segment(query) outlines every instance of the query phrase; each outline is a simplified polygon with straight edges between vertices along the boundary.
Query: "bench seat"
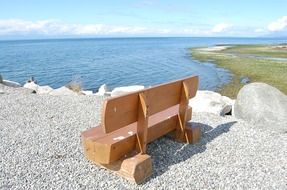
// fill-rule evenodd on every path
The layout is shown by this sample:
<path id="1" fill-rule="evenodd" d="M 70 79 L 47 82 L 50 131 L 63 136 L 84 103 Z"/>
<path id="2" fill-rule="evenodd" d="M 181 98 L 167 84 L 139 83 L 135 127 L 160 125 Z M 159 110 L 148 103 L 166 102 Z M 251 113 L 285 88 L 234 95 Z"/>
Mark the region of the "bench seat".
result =
<path id="1" fill-rule="evenodd" d="M 137 124 L 133 123 L 125 127 L 117 130 L 108 134 L 105 134 L 100 126 L 94 127 L 89 129 L 82 133 L 82 140 L 85 144 L 85 154 L 89 160 L 103 164 L 109 164 L 120 159 L 131 152 L 136 149 L 136 140 Z M 176 125 L 178 120 L 177 116 L 179 107 L 180 106 L 176 105 L 164 111 L 157 113 L 149 117 L 148 136 L 147 138 L 149 143 L 175 130 Z M 190 140 L 194 142 L 197 135 L 193 134 L 199 132 L 195 128 L 190 132 Z M 188 116 L 187 120 L 190 120 L 192 111 L 191 107 L 189 107 L 188 112 Z"/>

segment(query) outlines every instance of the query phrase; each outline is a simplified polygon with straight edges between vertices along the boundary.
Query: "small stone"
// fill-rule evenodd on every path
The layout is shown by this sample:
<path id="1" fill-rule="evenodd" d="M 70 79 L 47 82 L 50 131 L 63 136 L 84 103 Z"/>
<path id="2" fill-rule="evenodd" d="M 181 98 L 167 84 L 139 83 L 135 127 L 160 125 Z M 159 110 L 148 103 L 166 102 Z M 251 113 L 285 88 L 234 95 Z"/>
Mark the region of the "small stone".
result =
<path id="1" fill-rule="evenodd" d="M 243 76 L 244 77 L 240 77 L 240 83 L 243 84 L 247 84 L 251 82 L 250 78 Z"/>

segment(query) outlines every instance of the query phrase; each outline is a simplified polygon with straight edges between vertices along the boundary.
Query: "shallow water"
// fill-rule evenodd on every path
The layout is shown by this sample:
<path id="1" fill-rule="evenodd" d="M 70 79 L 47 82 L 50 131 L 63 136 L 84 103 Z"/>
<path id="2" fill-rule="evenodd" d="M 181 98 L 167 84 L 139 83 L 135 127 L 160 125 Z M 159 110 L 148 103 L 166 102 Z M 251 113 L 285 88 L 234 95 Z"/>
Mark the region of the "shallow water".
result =
<path id="1" fill-rule="evenodd" d="M 286 39 L 242 38 L 107 38 L 105 39 L 76 39 L 54 40 L 34 40 L 12 41 L 0 41 L 0 72 L 4 78 L 22 83 L 23 84 L 29 77 L 34 76 L 40 85 L 49 85 L 55 88 L 62 86 L 73 80 L 80 80 L 85 89 L 91 89 L 96 90 L 100 85 L 105 83 L 112 88 L 119 86 L 141 84 L 149 86 L 192 75 L 199 75 L 200 79 L 200 89 L 214 90 L 229 81 L 231 77 L 229 72 L 214 65 L 209 63 L 200 63 L 190 57 L 189 47 L 208 46 L 219 44 L 246 44 L 281 43 L 286 42 Z"/>

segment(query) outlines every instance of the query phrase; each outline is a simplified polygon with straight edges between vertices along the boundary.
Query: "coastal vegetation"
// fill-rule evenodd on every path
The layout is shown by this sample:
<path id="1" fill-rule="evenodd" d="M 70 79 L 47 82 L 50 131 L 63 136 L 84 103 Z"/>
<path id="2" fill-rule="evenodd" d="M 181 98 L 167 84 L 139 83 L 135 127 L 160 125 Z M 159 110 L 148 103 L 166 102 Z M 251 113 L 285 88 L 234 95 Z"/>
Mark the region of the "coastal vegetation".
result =
<path id="1" fill-rule="evenodd" d="M 218 89 L 220 93 L 226 96 L 232 97 L 236 97 L 240 88 L 245 84 L 242 82 L 242 78 L 248 78 L 252 82 L 263 82 L 274 86 L 280 90 L 287 95 L 287 78 L 286 74 L 287 68 L 287 47 L 285 43 L 281 45 L 238 45 L 222 46 L 218 46 L 207 48 L 191 48 L 191 54 L 193 58 L 199 61 L 210 61 L 222 67 L 231 71 L 233 75 L 233 78 L 231 82 Z"/>

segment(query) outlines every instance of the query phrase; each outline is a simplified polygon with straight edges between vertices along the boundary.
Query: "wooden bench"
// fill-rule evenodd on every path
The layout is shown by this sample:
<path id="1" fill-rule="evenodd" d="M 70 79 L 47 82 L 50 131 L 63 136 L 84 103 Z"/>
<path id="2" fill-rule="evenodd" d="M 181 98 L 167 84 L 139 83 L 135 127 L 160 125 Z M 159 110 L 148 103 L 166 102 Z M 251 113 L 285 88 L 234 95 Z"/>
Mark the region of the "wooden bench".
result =
<path id="1" fill-rule="evenodd" d="M 198 86 L 198 77 L 195 76 L 145 89 L 140 91 L 127 94 L 120 96 L 107 99 L 104 104 L 102 115 L 101 125 L 82 132 L 82 141 L 86 158 L 99 165 L 114 171 L 118 174 L 139 184 L 152 173 L 152 162 L 150 156 L 146 154 L 147 144 L 167 134 L 171 134 L 173 138 L 180 142 L 189 143 L 194 143 L 198 141 L 200 137 L 200 129 L 187 125 L 187 121 L 191 120 L 192 110 L 188 105 L 189 99 L 195 96 Z"/>

